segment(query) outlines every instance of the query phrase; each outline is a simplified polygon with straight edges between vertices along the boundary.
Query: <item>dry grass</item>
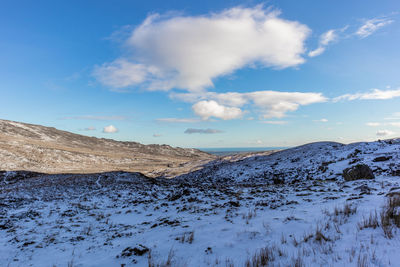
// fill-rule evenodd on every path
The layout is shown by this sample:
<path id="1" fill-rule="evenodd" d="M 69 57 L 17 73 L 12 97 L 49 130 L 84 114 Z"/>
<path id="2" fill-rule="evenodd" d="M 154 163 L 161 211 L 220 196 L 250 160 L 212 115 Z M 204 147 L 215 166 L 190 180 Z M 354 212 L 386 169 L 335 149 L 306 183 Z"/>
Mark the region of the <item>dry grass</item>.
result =
<path id="1" fill-rule="evenodd" d="M 395 227 L 399 228 L 400 226 L 400 197 L 398 196 L 392 196 L 394 197 L 389 197 L 386 203 L 382 209 L 381 212 L 381 225 L 384 232 L 385 237 L 389 239 L 393 238 L 393 230 Z"/>
<path id="2" fill-rule="evenodd" d="M 379 221 L 376 209 L 375 211 L 370 213 L 369 217 L 365 218 L 364 216 L 362 220 L 362 221 L 357 224 L 358 229 L 361 230 L 365 229 L 366 228 L 370 228 L 377 229 L 375 228 L 379 227 Z"/>
<path id="3" fill-rule="evenodd" d="M 155 262 L 155 261 L 152 255 L 151 250 L 149 251 L 148 256 L 148 267 L 172 267 L 173 265 L 174 251 L 171 249 L 166 260 L 163 262 L 158 262 L 160 263 Z"/>
<path id="4" fill-rule="evenodd" d="M 254 254 L 251 258 L 247 259 L 245 263 L 245 267 L 257 267 L 270 266 L 271 264 L 275 259 L 275 255 L 276 247 L 264 247 L 266 248 L 262 248 Z"/>

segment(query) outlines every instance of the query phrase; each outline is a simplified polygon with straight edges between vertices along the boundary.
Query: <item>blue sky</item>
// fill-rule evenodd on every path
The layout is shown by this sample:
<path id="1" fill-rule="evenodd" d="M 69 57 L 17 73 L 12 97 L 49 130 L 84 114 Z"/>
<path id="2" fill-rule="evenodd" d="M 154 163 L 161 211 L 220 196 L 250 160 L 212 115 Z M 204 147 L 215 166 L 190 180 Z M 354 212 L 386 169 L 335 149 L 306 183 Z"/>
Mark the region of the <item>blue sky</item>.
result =
<path id="1" fill-rule="evenodd" d="M 213 147 L 292 146 L 314 141 L 327 140 L 346 142 L 382 139 L 400 136 L 400 50 L 400 1 L 281 1 L 34 1 L 3 1 L 0 10 L 0 87 L 1 99 L 0 118 L 50 126 L 84 135 L 187 147 Z"/>

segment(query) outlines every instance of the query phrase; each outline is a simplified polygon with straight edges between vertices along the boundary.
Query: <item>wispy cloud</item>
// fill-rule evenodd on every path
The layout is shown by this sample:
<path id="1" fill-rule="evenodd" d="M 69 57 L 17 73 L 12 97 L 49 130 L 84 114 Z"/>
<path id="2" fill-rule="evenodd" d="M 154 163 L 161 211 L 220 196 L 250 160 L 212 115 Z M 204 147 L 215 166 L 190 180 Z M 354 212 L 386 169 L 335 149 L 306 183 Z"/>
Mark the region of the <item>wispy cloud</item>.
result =
<path id="1" fill-rule="evenodd" d="M 320 122 L 325 123 L 329 121 L 325 118 L 323 118 L 318 120 L 312 120 L 315 122 Z"/>
<path id="2" fill-rule="evenodd" d="M 115 126 L 111 125 L 107 126 L 103 128 L 103 133 L 115 133 L 119 131 Z"/>
<path id="3" fill-rule="evenodd" d="M 140 86 L 149 90 L 168 90 L 174 88 L 179 88 L 194 92 L 213 86 L 213 79 L 225 75 L 230 74 L 237 70 L 250 65 L 258 67 L 270 67 L 279 69 L 297 66 L 305 62 L 303 55 L 305 51 L 305 41 L 311 31 L 307 26 L 298 22 L 280 18 L 280 12 L 260 5 L 250 8 L 236 7 L 227 9 L 222 12 L 199 16 L 164 16 L 157 14 L 153 14 L 147 17 L 143 23 L 134 29 L 124 43 L 127 50 L 127 56 L 122 56 L 114 61 L 96 67 L 93 73 L 96 78 L 106 86 L 114 88 L 122 88 L 132 86 Z"/>
<path id="4" fill-rule="evenodd" d="M 187 129 L 186 129 L 184 133 L 187 134 L 197 134 L 195 133 L 202 134 L 212 134 L 221 133 L 224 131 L 213 129 L 209 129 L 211 128 L 205 129 L 201 129 L 189 128 Z"/>
<path id="5" fill-rule="evenodd" d="M 389 130 L 380 130 L 378 131 L 377 131 L 376 135 L 379 136 L 388 136 L 393 135 L 396 133 Z"/>
<path id="6" fill-rule="evenodd" d="M 155 134 L 157 133 L 153 134 L 153 137 L 158 138 L 156 137 L 161 137 L 163 135 L 159 134 Z"/>
<path id="7" fill-rule="evenodd" d="M 348 101 L 357 100 L 385 100 L 400 97 L 400 89 L 390 90 L 373 89 L 369 92 L 352 94 L 347 94 L 334 98 L 333 101 L 336 102 L 343 100 L 350 100 Z"/>
<path id="8" fill-rule="evenodd" d="M 366 123 L 366 125 L 372 127 L 385 126 L 400 127 L 400 122 L 386 122 L 382 123 L 376 122 L 370 122 Z"/>
<path id="9" fill-rule="evenodd" d="M 327 31 L 320 36 L 319 41 L 318 47 L 314 50 L 310 51 L 308 54 L 309 57 L 314 57 L 320 55 L 325 51 L 327 46 L 334 42 L 338 40 L 339 36 L 339 34 L 344 32 L 348 27 L 349 26 L 346 26 L 340 29 L 332 29 Z"/>
<path id="10" fill-rule="evenodd" d="M 160 118 L 155 120 L 158 122 L 165 123 L 196 123 L 201 121 L 200 119 L 196 118 Z"/>
<path id="11" fill-rule="evenodd" d="M 260 123 L 266 124 L 279 125 L 284 125 L 289 123 L 286 121 L 260 121 Z"/>
<path id="12" fill-rule="evenodd" d="M 381 123 L 375 122 L 367 122 L 366 125 L 370 127 L 377 127 L 381 125 Z"/>
<path id="13" fill-rule="evenodd" d="M 126 120 L 129 118 L 125 116 L 104 116 L 86 115 L 82 115 L 84 116 L 79 116 L 63 117 L 60 119 L 67 120 L 90 120 L 107 121 L 121 121 Z"/>
<path id="14" fill-rule="evenodd" d="M 365 21 L 365 22 L 356 32 L 355 34 L 361 38 L 365 38 L 369 36 L 381 28 L 390 24 L 394 22 L 394 20 L 387 18 L 376 18 Z"/>

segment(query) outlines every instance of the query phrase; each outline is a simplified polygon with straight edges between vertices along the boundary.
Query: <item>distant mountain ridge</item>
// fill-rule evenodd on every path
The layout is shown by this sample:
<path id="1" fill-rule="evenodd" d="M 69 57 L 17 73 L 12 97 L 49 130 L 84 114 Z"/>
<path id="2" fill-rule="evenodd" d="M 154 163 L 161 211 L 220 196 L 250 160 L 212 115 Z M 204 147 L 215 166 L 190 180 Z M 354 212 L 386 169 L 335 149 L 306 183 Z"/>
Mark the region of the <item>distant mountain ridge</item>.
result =
<path id="1" fill-rule="evenodd" d="M 215 158 L 214 156 L 196 149 L 175 148 L 167 145 L 144 145 L 137 142 L 117 141 L 109 139 L 90 137 L 59 130 L 54 128 L 5 120 L 0 120 L 0 170 L 26 170 L 50 173 L 75 172 L 84 173 L 121 170 L 140 172 L 151 177 L 162 176 L 173 176 L 193 169 Z"/>

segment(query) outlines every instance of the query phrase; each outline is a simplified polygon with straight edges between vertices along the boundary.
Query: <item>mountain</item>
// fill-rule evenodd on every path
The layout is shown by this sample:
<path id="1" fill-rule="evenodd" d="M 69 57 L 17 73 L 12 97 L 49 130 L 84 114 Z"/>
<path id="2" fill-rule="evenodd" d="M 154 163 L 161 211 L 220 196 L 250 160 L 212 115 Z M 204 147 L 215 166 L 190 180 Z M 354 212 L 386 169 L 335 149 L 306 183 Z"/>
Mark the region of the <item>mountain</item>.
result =
<path id="1" fill-rule="evenodd" d="M 158 266 L 251 266 L 398 266 L 400 246 L 400 140 L 396 139 L 348 144 L 329 142 L 317 142 L 280 151 L 240 154 L 211 160 L 206 153 L 204 158 L 192 156 L 197 164 L 189 164 L 191 150 L 176 149 L 165 146 L 151 146 L 78 136 L 49 128 L 9 122 L 2 122 L 2 146 L 15 149 L 20 145 L 34 155 L 46 154 L 42 157 L 47 159 L 49 151 L 64 161 L 85 168 L 74 161 L 74 157 L 84 157 L 109 150 L 117 152 L 118 148 L 139 151 L 149 159 L 149 150 L 163 158 L 166 154 L 186 160 L 185 164 L 196 167 L 169 180 L 163 177 L 151 178 L 137 172 L 115 171 L 96 173 L 68 173 L 54 174 L 23 171 L 0 171 L 0 266 Z M 68 149 L 48 148 L 49 144 L 68 147 Z M 17 159 L 2 157 L 3 160 L 17 164 Z M 85 144 L 87 153 L 79 152 Z M 64 155 L 71 152 L 70 160 Z M 42 159 L 34 165 L 40 167 Z"/>
<path id="2" fill-rule="evenodd" d="M 121 171 L 140 172 L 150 177 L 165 176 L 173 176 L 187 172 L 215 158 L 213 155 L 194 149 L 175 148 L 167 145 L 145 145 L 135 142 L 124 142 L 101 138 L 90 137 L 59 130 L 49 127 L 5 120 L 0 120 L 0 170 L 25 170 L 49 173 L 63 173 L 67 172 L 78 173 L 89 173 L 111 171 Z"/>
<path id="3" fill-rule="evenodd" d="M 361 164 L 365 164 L 369 166 L 375 174 L 384 175 L 400 175 L 400 138 L 373 142 L 359 142 L 346 145 L 334 142 L 316 142 L 280 151 L 270 152 L 251 155 L 237 155 L 229 159 L 217 160 L 208 163 L 203 168 L 193 172 L 181 175 L 180 179 L 192 180 L 211 179 L 216 183 L 226 182 L 246 184 L 265 183 L 274 182 L 289 183 L 314 179 L 327 180 L 325 179 L 341 180 L 344 169 Z"/>

